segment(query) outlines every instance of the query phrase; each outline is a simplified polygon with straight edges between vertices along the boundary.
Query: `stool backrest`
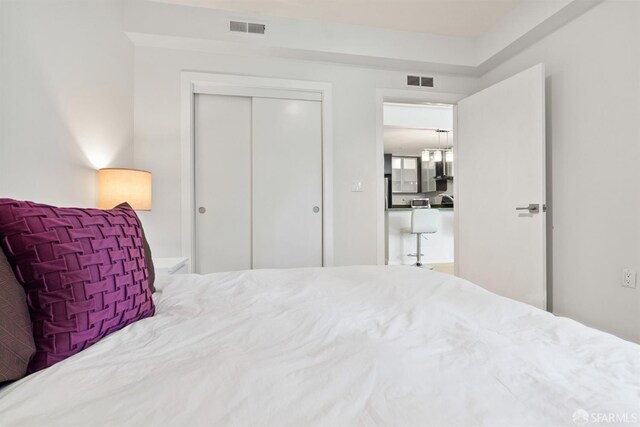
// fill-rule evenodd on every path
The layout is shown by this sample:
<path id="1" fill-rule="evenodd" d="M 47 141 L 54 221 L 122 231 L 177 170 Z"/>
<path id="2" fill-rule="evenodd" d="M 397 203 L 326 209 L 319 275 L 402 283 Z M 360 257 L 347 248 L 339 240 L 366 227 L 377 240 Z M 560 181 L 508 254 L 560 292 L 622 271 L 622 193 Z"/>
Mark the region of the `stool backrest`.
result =
<path id="1" fill-rule="evenodd" d="M 440 211 L 436 209 L 426 208 L 412 209 L 411 227 L 412 233 L 437 233 L 440 227 Z"/>

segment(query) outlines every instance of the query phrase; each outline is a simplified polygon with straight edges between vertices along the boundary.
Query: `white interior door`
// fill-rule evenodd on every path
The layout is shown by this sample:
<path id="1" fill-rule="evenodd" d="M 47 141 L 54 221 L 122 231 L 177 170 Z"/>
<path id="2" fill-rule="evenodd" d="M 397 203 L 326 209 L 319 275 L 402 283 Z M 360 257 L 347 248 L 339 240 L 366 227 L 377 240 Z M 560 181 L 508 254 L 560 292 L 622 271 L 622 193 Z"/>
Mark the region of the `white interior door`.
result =
<path id="1" fill-rule="evenodd" d="M 545 204 L 545 105 L 544 65 L 540 64 L 486 89 L 459 102 L 457 114 L 457 180 L 456 210 L 458 226 L 457 255 L 456 262 L 459 275 L 498 294 L 546 309 L 546 215 L 543 208 Z M 531 205 L 533 210 L 522 209 Z"/>
<path id="2" fill-rule="evenodd" d="M 195 206 L 196 210 L 195 257 L 195 272 L 202 274 L 214 272 L 251 269 L 251 98 L 245 97 L 208 95 L 195 95 Z"/>
<path id="3" fill-rule="evenodd" d="M 321 102 L 317 101 L 269 98 L 253 98 L 253 157 L 252 199 L 253 223 L 252 237 L 253 247 L 253 268 L 278 268 L 322 266 L 322 151 Z"/>

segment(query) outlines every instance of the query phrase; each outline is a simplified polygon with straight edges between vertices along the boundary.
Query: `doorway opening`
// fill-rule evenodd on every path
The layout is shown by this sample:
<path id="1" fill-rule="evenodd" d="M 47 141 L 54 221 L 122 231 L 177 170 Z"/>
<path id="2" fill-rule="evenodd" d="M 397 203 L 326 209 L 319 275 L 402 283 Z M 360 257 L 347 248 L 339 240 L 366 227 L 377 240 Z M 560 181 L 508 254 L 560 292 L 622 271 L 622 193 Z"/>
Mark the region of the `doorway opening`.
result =
<path id="1" fill-rule="evenodd" d="M 420 264 L 424 267 L 452 274 L 455 268 L 454 243 L 454 211 L 455 207 L 454 184 L 455 175 L 454 132 L 454 105 L 439 103 L 385 101 L 383 105 L 384 192 L 385 196 L 384 212 L 385 218 L 385 265 L 413 265 Z"/>
<path id="2" fill-rule="evenodd" d="M 545 119 L 545 77 L 544 64 L 538 64 L 468 96 L 455 94 L 385 90 L 377 90 L 377 165 L 379 192 L 377 258 L 379 264 L 386 264 L 387 230 L 393 226 L 386 220 L 390 214 L 385 205 L 384 141 L 385 103 L 432 104 L 452 104 L 454 136 L 452 152 L 455 160 L 453 186 L 454 190 L 453 232 L 454 236 L 454 274 L 498 294 L 542 308 L 546 308 L 547 278 L 546 164 Z M 417 249 L 417 236 L 409 236 L 407 241 L 416 240 L 413 252 Z M 393 170 L 387 171 L 393 181 Z"/>

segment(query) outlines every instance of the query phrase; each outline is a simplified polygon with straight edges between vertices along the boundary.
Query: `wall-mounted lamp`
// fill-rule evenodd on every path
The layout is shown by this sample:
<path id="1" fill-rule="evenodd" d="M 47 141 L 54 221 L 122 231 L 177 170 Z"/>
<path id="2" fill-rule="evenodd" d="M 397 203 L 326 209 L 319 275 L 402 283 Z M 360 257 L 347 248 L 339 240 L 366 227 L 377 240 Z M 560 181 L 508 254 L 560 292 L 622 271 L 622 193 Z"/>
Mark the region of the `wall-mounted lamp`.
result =
<path id="1" fill-rule="evenodd" d="M 152 202 L 152 174 L 148 171 L 120 168 L 106 168 L 98 170 L 99 186 L 99 209 L 109 209 L 123 202 L 128 202 L 134 210 L 145 211 L 151 211 Z"/>

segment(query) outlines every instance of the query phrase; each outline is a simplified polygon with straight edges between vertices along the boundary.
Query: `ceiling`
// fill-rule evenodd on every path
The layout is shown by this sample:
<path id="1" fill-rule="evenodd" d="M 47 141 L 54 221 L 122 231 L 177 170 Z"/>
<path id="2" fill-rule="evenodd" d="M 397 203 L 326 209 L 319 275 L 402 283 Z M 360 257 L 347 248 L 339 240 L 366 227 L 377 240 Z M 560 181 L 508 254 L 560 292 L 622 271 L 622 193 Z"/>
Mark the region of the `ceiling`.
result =
<path id="1" fill-rule="evenodd" d="M 522 0 L 155 0 L 161 2 L 192 6 L 213 8 L 224 10 L 298 19 L 318 20 L 327 22 L 360 25 L 397 30 L 417 32 L 447 36 L 476 38 L 482 35 Z"/>
<path id="2" fill-rule="evenodd" d="M 404 128 L 391 126 L 384 126 L 384 152 L 396 155 L 419 156 L 425 148 L 433 149 L 447 147 L 447 138 L 445 133 L 440 134 L 440 142 L 438 139 L 438 134 L 435 130 L 427 129 Z M 448 147 L 453 146 L 453 133 L 452 131 L 447 134 L 449 139 Z"/>

